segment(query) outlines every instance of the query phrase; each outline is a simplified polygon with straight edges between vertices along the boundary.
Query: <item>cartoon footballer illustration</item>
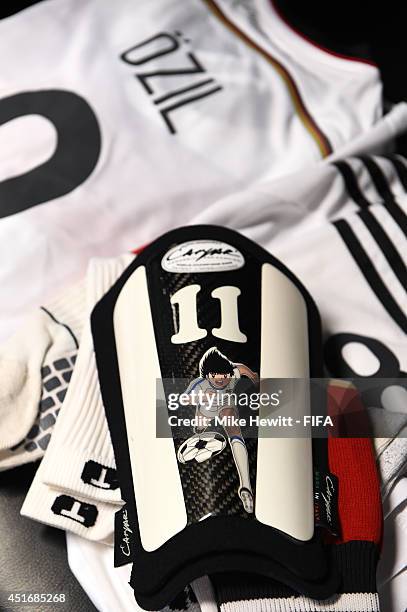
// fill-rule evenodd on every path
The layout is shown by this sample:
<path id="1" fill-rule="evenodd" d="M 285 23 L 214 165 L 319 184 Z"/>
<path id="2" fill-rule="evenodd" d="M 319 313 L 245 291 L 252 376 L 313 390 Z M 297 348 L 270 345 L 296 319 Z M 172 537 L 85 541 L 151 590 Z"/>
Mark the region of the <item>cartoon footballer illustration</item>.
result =
<path id="1" fill-rule="evenodd" d="M 215 347 L 210 347 L 202 357 L 199 364 L 199 377 L 191 381 L 184 393 L 191 396 L 190 403 L 196 405 L 196 419 L 199 423 L 194 429 L 195 435 L 185 441 L 178 451 L 178 458 L 183 464 L 192 459 L 200 462 L 204 461 L 220 453 L 224 449 L 226 442 L 222 434 L 205 431 L 215 417 L 222 418 L 227 424 L 222 424 L 228 438 L 232 454 L 239 478 L 239 485 L 238 494 L 246 512 L 252 513 L 254 509 L 253 493 L 250 481 L 248 452 L 239 426 L 234 423 L 228 423 L 229 419 L 223 419 L 223 417 L 239 417 L 237 408 L 233 402 L 233 394 L 239 379 L 243 376 L 248 377 L 255 385 L 260 377 L 247 366 L 241 363 L 233 363 Z"/>

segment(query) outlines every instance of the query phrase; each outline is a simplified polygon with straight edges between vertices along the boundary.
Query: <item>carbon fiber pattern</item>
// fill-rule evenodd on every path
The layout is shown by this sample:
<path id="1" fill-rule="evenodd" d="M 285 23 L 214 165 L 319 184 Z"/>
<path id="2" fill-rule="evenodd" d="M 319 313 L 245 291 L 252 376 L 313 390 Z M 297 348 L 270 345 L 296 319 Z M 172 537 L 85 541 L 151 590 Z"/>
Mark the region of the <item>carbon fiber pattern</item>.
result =
<path id="1" fill-rule="evenodd" d="M 147 272 L 151 304 L 162 377 L 166 379 L 186 379 L 191 380 L 199 375 L 199 361 L 206 350 L 214 345 L 232 361 L 248 365 L 253 370 L 259 373 L 260 353 L 260 262 L 243 253 L 247 264 L 238 271 L 191 274 L 166 272 L 161 267 L 161 259 L 158 258 L 149 265 Z M 228 444 L 223 452 L 200 465 L 194 461 L 179 466 L 189 525 L 210 516 L 225 515 L 234 515 L 250 518 L 245 512 L 238 494 L 239 479 L 230 449 Z M 171 343 L 171 336 L 178 331 L 178 308 L 171 308 L 170 299 L 179 289 L 195 283 L 202 288 L 197 297 L 198 326 L 207 330 L 207 336 L 201 340 L 178 345 Z M 248 341 L 244 343 L 229 342 L 213 336 L 211 330 L 219 326 L 221 313 L 219 300 L 212 298 L 211 293 L 214 289 L 228 285 L 239 287 L 242 294 L 238 297 L 240 329 L 247 335 Z M 249 438 L 246 442 L 249 456 L 251 481 L 254 486 L 256 474 L 257 440 Z M 181 407 L 177 412 L 178 416 L 190 418 L 195 415 L 195 406 Z M 177 438 L 177 430 L 173 428 L 174 443 L 176 452 L 186 437 Z M 167 382 L 166 394 L 181 390 L 169 387 Z M 211 432 L 217 428 L 210 426 Z"/>
<path id="2" fill-rule="evenodd" d="M 192 463 L 179 466 L 188 516 L 189 524 L 208 516 L 233 515 L 249 518 L 248 514 L 243 510 L 243 506 L 237 493 L 239 484 L 238 474 L 228 445 L 222 453 L 202 464 Z M 255 485 L 257 452 L 257 440 L 251 438 L 246 441 L 249 458 L 251 483 Z"/>

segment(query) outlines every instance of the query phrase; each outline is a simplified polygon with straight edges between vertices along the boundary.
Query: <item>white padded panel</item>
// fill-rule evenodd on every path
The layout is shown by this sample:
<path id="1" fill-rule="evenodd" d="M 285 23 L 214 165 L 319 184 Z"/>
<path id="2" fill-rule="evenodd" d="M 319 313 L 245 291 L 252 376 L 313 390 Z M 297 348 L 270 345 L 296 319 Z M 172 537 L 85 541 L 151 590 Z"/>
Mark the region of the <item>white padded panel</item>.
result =
<path id="1" fill-rule="evenodd" d="M 302 541 L 308 540 L 314 535 L 312 446 L 311 437 L 291 438 L 279 438 L 261 437 L 263 428 L 259 427 L 255 513 L 257 519 L 263 523 L 278 529 Z M 305 301 L 300 292 L 288 278 L 270 264 L 264 264 L 262 270 L 261 339 L 261 360 L 260 375 L 262 379 L 279 378 L 305 379 L 300 399 L 290 404 L 290 416 L 301 418 L 310 412 L 308 385 L 306 381 L 309 377 L 309 358 L 307 313 Z M 273 412 L 273 416 L 288 414 L 283 397 L 282 405 Z M 260 418 L 267 417 L 266 408 L 260 408 Z"/>
<path id="2" fill-rule="evenodd" d="M 142 544 L 146 551 L 154 551 L 186 526 L 187 516 L 174 445 L 170 430 L 166 438 L 156 438 L 156 385 L 161 376 L 151 313 L 145 267 L 139 267 L 129 279 L 119 295 L 114 311 L 114 327 L 126 424 L 127 428 L 131 463 L 140 533 Z"/>

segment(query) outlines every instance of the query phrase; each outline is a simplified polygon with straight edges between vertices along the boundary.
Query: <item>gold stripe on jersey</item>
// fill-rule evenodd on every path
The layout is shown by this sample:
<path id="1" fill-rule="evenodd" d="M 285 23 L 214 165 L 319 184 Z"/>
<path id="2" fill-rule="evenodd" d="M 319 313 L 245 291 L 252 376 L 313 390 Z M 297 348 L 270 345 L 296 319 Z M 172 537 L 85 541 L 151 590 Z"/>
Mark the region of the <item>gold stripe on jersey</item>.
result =
<path id="1" fill-rule="evenodd" d="M 243 32 L 242 30 L 229 19 L 217 5 L 214 0 L 202 0 L 212 12 L 224 25 L 249 46 L 258 53 L 270 64 L 274 67 L 283 80 L 287 88 L 295 109 L 304 126 L 316 143 L 323 158 L 332 153 L 332 148 L 328 139 L 318 126 L 306 107 L 303 101 L 300 93 L 292 77 L 284 66 L 280 62 Z"/>

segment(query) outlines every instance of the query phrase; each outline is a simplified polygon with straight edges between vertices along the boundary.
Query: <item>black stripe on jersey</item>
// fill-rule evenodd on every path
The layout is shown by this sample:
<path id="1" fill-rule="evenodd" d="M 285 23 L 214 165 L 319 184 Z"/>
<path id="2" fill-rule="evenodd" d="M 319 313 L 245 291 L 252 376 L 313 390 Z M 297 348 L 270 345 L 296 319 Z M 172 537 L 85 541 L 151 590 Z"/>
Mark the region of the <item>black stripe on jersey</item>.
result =
<path id="1" fill-rule="evenodd" d="M 332 164 L 337 167 L 344 180 L 346 188 L 350 196 L 354 201 L 362 210 L 357 213 L 380 248 L 389 265 L 403 287 L 407 292 L 407 271 L 405 263 L 391 240 L 374 215 L 368 210 L 371 203 L 365 196 L 361 190 L 355 174 L 351 166 L 347 162 L 342 161 Z"/>
<path id="2" fill-rule="evenodd" d="M 407 190 L 407 168 L 401 159 L 394 155 L 384 155 L 384 157 L 390 161 L 393 165 L 397 174 L 399 180 L 403 186 L 406 192 Z"/>
<path id="3" fill-rule="evenodd" d="M 372 204 L 364 195 L 359 186 L 357 179 L 351 165 L 344 161 L 339 161 L 332 164 L 334 166 L 338 169 L 345 183 L 346 189 L 352 199 L 360 208 L 364 209 L 368 208 Z"/>
<path id="4" fill-rule="evenodd" d="M 358 213 L 364 223 L 379 246 L 389 265 L 397 277 L 400 283 L 407 292 L 407 270 L 406 265 L 393 243 L 377 220 L 375 216 L 368 211 L 364 210 Z"/>
<path id="5" fill-rule="evenodd" d="M 357 157 L 361 160 L 369 173 L 376 188 L 383 200 L 383 204 L 406 236 L 407 236 L 407 217 L 401 208 L 399 207 L 389 186 L 386 178 L 383 172 L 377 163 L 372 158 L 364 156 Z"/>
<path id="6" fill-rule="evenodd" d="M 361 271 L 369 285 L 388 313 L 404 332 L 407 333 L 407 319 L 403 312 L 386 287 L 368 255 L 364 249 L 347 221 L 343 220 L 334 221 L 333 223 Z"/>

